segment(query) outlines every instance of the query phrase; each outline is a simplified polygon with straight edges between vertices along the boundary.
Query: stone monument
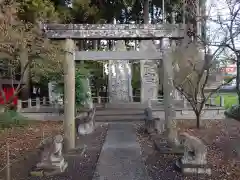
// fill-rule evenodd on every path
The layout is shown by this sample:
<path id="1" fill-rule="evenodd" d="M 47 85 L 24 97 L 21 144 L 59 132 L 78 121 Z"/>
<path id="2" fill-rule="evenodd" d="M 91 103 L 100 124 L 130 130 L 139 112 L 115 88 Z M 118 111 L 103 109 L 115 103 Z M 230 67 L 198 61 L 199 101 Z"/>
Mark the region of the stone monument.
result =
<path id="1" fill-rule="evenodd" d="M 130 102 L 132 98 L 131 76 L 131 66 L 129 62 L 129 60 L 116 60 L 114 61 L 110 60 L 109 63 L 109 69 L 110 81 L 112 82 L 109 82 L 110 86 L 109 85 L 110 90 L 109 93 L 110 91 L 111 102 L 117 102 L 115 103 L 124 102 Z M 120 52 L 122 52 L 126 51 L 126 47 L 124 42 L 122 39 L 121 41 L 117 41 L 117 43 L 115 49 Z"/>
<path id="2" fill-rule="evenodd" d="M 150 100 L 154 99 L 155 101 L 158 97 L 159 82 L 158 71 L 158 62 L 155 60 L 150 60 L 146 59 L 140 61 L 141 81 L 141 103 L 146 103 Z M 140 51 L 156 52 L 157 51 L 156 47 L 151 40 L 147 40 L 149 41 L 142 41 L 140 45 Z"/>

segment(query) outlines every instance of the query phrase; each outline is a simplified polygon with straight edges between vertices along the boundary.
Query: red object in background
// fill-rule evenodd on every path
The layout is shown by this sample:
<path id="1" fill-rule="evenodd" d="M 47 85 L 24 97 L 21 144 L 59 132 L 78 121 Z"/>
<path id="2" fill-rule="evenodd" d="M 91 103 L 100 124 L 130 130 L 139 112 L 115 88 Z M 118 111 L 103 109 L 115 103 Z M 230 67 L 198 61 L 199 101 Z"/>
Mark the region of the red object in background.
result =
<path id="1" fill-rule="evenodd" d="M 237 69 L 233 67 L 229 67 L 228 69 L 227 67 L 225 72 L 228 72 L 226 73 L 231 72 L 235 72 L 236 70 Z"/>
<path id="2" fill-rule="evenodd" d="M 3 87 L 3 91 L 4 91 L 7 102 L 11 97 L 12 99 L 12 97 L 14 94 L 14 88 L 10 87 Z M 4 104 L 4 100 L 1 91 L 0 94 L 0 104 Z M 16 95 L 13 100 L 13 104 L 16 105 L 17 105 L 18 98 Z"/>

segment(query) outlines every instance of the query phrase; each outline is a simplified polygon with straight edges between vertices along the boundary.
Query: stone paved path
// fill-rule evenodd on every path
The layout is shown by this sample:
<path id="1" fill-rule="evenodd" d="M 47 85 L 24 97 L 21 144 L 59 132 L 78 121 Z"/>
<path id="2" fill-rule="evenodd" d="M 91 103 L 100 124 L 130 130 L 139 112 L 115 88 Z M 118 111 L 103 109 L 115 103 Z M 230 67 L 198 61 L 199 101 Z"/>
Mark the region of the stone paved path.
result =
<path id="1" fill-rule="evenodd" d="M 148 174 L 144 164 L 141 157 L 141 151 L 139 143 L 138 144 L 137 139 L 133 125 L 129 123 L 114 123 L 109 125 L 108 133 L 99 158 L 95 173 L 93 180 L 149 180 Z"/>

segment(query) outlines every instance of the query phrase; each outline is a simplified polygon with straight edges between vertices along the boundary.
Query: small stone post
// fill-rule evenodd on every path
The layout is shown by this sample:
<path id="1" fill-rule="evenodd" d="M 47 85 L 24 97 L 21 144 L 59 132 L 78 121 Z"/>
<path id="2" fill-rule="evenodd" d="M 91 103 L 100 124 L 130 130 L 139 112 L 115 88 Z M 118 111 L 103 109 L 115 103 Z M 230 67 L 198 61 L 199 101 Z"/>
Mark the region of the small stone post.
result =
<path id="1" fill-rule="evenodd" d="M 180 100 L 181 98 L 178 91 L 176 89 L 175 92 L 176 100 Z"/>
<path id="2" fill-rule="evenodd" d="M 22 108 L 22 101 L 19 99 L 18 98 L 17 105 L 17 112 L 20 112 Z"/>
<path id="3" fill-rule="evenodd" d="M 112 87 L 113 81 L 112 83 L 113 80 L 112 75 L 113 75 L 112 71 L 112 67 L 113 65 L 112 60 L 108 60 L 108 72 L 109 70 L 108 79 L 108 102 L 111 103 L 112 103 Z"/>
<path id="4" fill-rule="evenodd" d="M 64 147 L 66 151 L 75 148 L 75 134 L 76 136 L 75 129 L 75 61 L 74 57 L 75 45 L 73 40 L 71 39 L 66 39 L 65 42 L 64 46 L 65 50 L 65 56 L 63 65 L 64 67 L 64 143 Z"/>
<path id="5" fill-rule="evenodd" d="M 222 96 L 220 96 L 220 107 L 224 107 L 224 97 Z"/>
<path id="6" fill-rule="evenodd" d="M 54 106 L 55 112 L 59 112 L 59 100 L 57 100 L 54 104 Z"/>
<path id="7" fill-rule="evenodd" d="M 203 110 L 202 113 L 205 113 L 203 112 L 206 108 L 206 102 L 204 102 L 202 110 Z M 209 106 L 208 105 L 208 107 L 209 107 Z"/>
<path id="8" fill-rule="evenodd" d="M 46 97 L 43 97 L 43 105 L 46 105 Z"/>
<path id="9" fill-rule="evenodd" d="M 36 99 L 36 108 L 39 109 L 40 109 L 40 98 L 38 96 Z"/>
<path id="10" fill-rule="evenodd" d="M 28 100 L 28 108 L 31 108 L 32 106 L 32 101 L 30 97 Z"/>
<path id="11" fill-rule="evenodd" d="M 188 102 L 186 98 L 185 97 L 184 95 L 183 97 L 183 105 L 184 113 L 182 110 L 182 114 L 188 114 L 188 105 L 187 107 Z"/>
<path id="12" fill-rule="evenodd" d="M 187 100 L 184 96 L 183 98 L 183 103 L 184 109 L 187 109 Z"/>
<path id="13" fill-rule="evenodd" d="M 215 105 L 215 98 L 214 97 L 210 97 L 210 103 L 211 107 L 213 105 Z"/>
<path id="14" fill-rule="evenodd" d="M 101 96 L 98 96 L 98 104 L 101 104 Z"/>
<path id="15" fill-rule="evenodd" d="M 148 108 L 152 108 L 152 103 L 150 97 L 148 100 Z"/>

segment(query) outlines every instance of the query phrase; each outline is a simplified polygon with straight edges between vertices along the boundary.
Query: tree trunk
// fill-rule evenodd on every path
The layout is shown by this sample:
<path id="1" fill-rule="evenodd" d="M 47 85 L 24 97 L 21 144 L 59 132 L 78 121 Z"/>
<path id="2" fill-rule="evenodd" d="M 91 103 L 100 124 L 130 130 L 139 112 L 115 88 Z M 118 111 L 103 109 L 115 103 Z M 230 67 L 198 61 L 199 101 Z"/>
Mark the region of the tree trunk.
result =
<path id="1" fill-rule="evenodd" d="M 97 51 L 99 47 L 98 46 L 98 40 L 93 40 L 92 44 L 93 42 L 93 50 L 96 51 Z"/>
<path id="2" fill-rule="evenodd" d="M 84 50 L 84 45 L 85 47 L 84 42 L 85 44 L 84 40 L 80 40 L 79 46 L 79 50 L 82 51 Z M 84 64 L 84 61 L 82 60 L 81 59 L 80 64 Z"/>
<path id="3" fill-rule="evenodd" d="M 198 130 L 200 128 L 200 124 L 201 116 L 200 118 L 201 114 L 202 113 L 196 112 L 195 111 L 196 119 L 197 122 L 196 123 Z"/>
<path id="4" fill-rule="evenodd" d="M 100 49 L 101 51 L 101 40 L 97 40 L 97 45 L 98 51 Z"/>
<path id="5" fill-rule="evenodd" d="M 151 11 L 150 9 L 151 17 L 151 24 L 152 24 L 156 23 L 154 21 L 154 5 L 152 1 L 151 3 Z"/>
<path id="6" fill-rule="evenodd" d="M 19 78 L 22 78 L 22 82 L 24 85 L 23 89 L 21 90 L 21 94 L 22 100 L 27 100 L 30 96 L 30 76 L 29 78 L 30 70 L 28 66 L 25 70 L 24 68 L 25 66 L 28 62 L 28 55 L 26 51 L 24 50 L 23 49 L 20 56 L 21 68 L 21 74 L 24 73 L 23 75 L 24 76 Z M 23 72 L 24 71 L 26 72 Z"/>
<path id="7" fill-rule="evenodd" d="M 144 21 L 144 24 L 148 24 L 149 22 L 149 0 L 144 0 L 144 5 L 143 9 L 144 19 L 143 17 Z"/>

